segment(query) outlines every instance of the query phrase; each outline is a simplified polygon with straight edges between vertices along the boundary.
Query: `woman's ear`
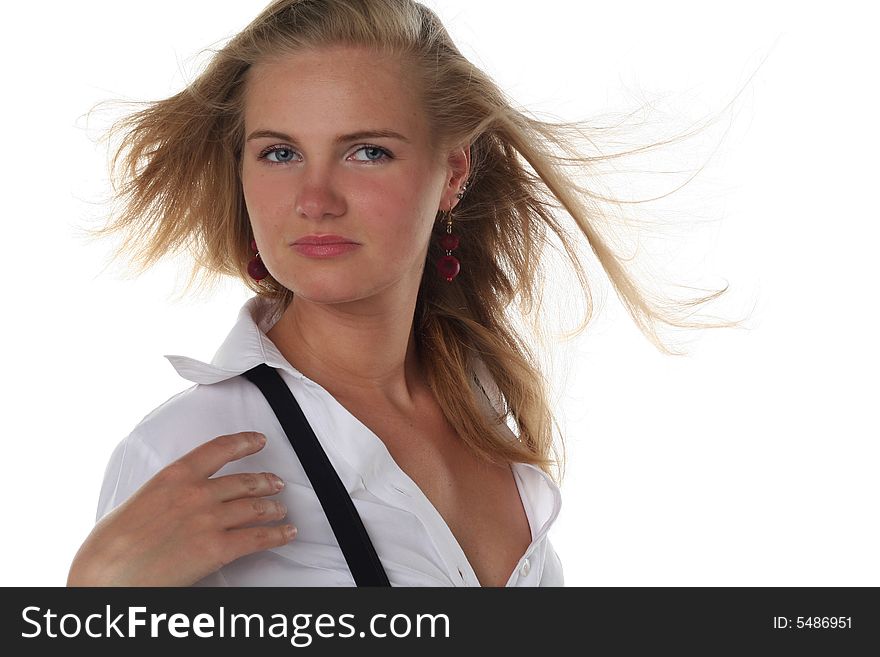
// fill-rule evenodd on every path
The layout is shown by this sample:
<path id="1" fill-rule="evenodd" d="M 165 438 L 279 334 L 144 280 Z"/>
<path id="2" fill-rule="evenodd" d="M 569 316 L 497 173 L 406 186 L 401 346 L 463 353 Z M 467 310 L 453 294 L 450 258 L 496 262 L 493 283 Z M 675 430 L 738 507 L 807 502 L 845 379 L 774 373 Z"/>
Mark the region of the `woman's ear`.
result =
<path id="1" fill-rule="evenodd" d="M 451 151 L 447 159 L 448 174 L 446 186 L 444 190 L 441 209 L 453 209 L 459 201 L 458 195 L 467 181 L 470 173 L 470 144 L 466 144 Z"/>

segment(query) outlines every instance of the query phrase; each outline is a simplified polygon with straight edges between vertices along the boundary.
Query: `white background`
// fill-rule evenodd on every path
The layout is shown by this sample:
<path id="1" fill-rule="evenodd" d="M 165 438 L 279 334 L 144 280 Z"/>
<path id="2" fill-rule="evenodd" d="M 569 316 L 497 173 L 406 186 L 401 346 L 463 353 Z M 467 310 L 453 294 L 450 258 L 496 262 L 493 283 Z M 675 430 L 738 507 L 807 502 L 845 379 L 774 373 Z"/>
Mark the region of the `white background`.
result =
<path id="1" fill-rule="evenodd" d="M 646 99 L 657 107 L 644 143 L 719 110 L 743 90 L 707 138 L 679 145 L 658 162 L 709 164 L 693 182 L 656 207 L 693 227 L 672 229 L 684 249 L 667 264 L 690 263 L 677 272 L 710 287 L 730 282 L 726 317 L 753 311 L 748 330 L 707 331 L 694 339 L 689 357 L 662 356 L 639 334 L 600 278 L 607 300 L 594 324 L 568 347 L 569 374 L 556 409 L 568 442 L 569 466 L 563 488 L 563 510 L 551 534 L 570 585 L 880 585 L 878 499 L 876 295 L 877 190 L 877 45 L 861 3 L 836 3 L 832 14 L 811 3 L 600 2 L 432 1 L 459 45 L 523 106 L 570 119 L 633 111 Z M 2 326 L 6 375 L 3 399 L 3 585 L 62 585 L 74 553 L 91 528 L 104 467 L 114 446 L 152 409 L 188 386 L 161 355 L 182 354 L 210 361 L 250 293 L 232 281 L 209 299 L 172 301 L 183 280 L 171 262 L 134 281 L 103 268 L 110 244 L 84 244 L 74 228 L 101 215 L 107 187 L 105 149 L 92 143 L 100 124 L 87 127 L 83 116 L 94 103 L 111 98 L 155 99 L 177 92 L 198 62 L 196 54 L 244 27 L 265 6 L 262 0 L 34 3 L 5 10 L 0 46 L 4 63 L 2 188 L 6 246 L 2 260 L 6 301 Z M 639 175 L 616 189 L 641 199 L 653 179 Z"/>

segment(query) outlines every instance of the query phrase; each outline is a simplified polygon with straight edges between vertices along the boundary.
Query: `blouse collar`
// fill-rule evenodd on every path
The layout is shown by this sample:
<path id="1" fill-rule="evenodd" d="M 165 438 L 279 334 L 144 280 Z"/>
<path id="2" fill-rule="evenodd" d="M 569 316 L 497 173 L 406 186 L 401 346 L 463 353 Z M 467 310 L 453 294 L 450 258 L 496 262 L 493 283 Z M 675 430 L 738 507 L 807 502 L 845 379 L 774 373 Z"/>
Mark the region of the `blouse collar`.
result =
<path id="1" fill-rule="evenodd" d="M 255 295 L 242 306 L 235 324 L 209 363 L 185 356 L 177 355 L 165 355 L 180 376 L 190 381 L 201 384 L 214 384 L 239 375 L 262 363 L 288 372 L 296 378 L 303 379 L 304 375 L 289 363 L 266 334 L 281 317 L 283 310 L 274 300 Z"/>

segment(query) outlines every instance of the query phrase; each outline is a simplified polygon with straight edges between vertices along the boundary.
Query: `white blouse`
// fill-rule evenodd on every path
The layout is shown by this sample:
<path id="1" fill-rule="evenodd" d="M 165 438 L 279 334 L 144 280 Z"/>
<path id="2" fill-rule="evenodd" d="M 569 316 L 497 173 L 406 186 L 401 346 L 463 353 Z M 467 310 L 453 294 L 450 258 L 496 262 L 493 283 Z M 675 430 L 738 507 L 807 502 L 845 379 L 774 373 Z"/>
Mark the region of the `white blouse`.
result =
<path id="1" fill-rule="evenodd" d="M 289 386 L 358 511 L 392 586 L 480 586 L 475 572 L 446 522 L 413 480 L 397 465 L 382 441 L 323 388 L 290 365 L 266 334 L 280 317 L 280 309 L 256 295 L 243 304 L 236 323 L 210 364 L 182 356 L 166 356 L 182 377 L 197 384 L 173 396 L 147 415 L 115 449 L 107 465 L 96 516 L 98 520 L 126 499 L 159 470 L 200 444 L 221 435 L 256 430 L 268 438 L 263 450 L 226 465 L 216 474 L 271 471 L 286 481 L 285 489 L 273 497 L 283 502 L 299 532 L 289 544 L 239 558 L 195 584 L 205 586 L 355 586 L 353 578 L 318 499 L 277 418 L 258 387 L 239 375 L 262 362 L 278 369 L 284 382 Z M 547 536 L 562 506 L 559 488 L 547 474 L 531 464 L 515 463 L 511 466 L 533 537 L 505 586 L 563 586 L 562 565 Z M 478 362 L 473 389 L 488 411 L 490 402 L 499 409 L 500 396 L 484 366 Z"/>

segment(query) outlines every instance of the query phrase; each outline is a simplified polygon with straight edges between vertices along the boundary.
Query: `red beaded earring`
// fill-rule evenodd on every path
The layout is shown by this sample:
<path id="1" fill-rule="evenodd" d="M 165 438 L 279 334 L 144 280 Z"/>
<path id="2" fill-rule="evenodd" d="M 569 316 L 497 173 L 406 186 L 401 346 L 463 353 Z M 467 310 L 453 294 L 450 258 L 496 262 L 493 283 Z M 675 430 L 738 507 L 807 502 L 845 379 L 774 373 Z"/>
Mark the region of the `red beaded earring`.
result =
<path id="1" fill-rule="evenodd" d="M 251 241 L 251 250 L 255 252 L 256 254 L 252 260 L 248 263 L 247 269 L 248 273 L 254 280 L 258 282 L 265 278 L 269 273 L 261 259 L 258 251 L 257 244 L 253 238 Z"/>
<path id="2" fill-rule="evenodd" d="M 451 282 L 460 272 L 460 262 L 456 257 L 452 255 L 452 251 L 458 247 L 460 242 L 458 236 L 452 233 L 453 217 L 453 209 L 452 207 L 447 211 L 441 211 L 446 223 L 446 232 L 442 236 L 439 241 L 440 246 L 444 249 L 445 255 L 440 257 L 436 262 L 436 266 L 439 273 L 447 282 Z M 457 195 L 458 199 L 461 200 L 467 188 L 467 183 L 465 183 Z"/>

